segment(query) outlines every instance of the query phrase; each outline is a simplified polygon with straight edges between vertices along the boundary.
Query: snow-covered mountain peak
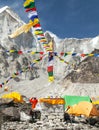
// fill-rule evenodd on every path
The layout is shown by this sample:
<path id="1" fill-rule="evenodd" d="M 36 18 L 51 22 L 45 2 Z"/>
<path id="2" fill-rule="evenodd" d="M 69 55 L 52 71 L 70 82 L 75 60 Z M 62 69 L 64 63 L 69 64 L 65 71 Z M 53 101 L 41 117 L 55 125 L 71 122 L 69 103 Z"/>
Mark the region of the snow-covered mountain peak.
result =
<path id="1" fill-rule="evenodd" d="M 16 29 L 23 25 L 24 23 L 21 19 L 10 7 L 6 6 L 2 8 L 0 8 L 0 44 L 3 46 L 8 48 L 11 44 L 15 44 L 19 47 L 21 47 L 22 45 L 23 48 L 28 47 L 26 48 L 30 48 L 32 47 L 34 42 L 34 38 L 32 34 L 32 33 L 29 32 L 26 34 L 23 33 L 23 34 L 14 39 L 10 39 L 8 36 L 13 33 Z"/>
<path id="2" fill-rule="evenodd" d="M 5 6 L 1 8 L 0 9 L 0 13 L 1 15 L 4 11 L 5 12 L 7 13 L 11 16 L 22 25 L 23 24 L 25 23 L 20 19 L 20 18 L 10 7 L 6 6 Z"/>
<path id="3" fill-rule="evenodd" d="M 9 8 L 11 7 L 5 6 L 1 8 L 0 9 L 0 13 L 1 13 L 7 9 L 11 9 Z"/>

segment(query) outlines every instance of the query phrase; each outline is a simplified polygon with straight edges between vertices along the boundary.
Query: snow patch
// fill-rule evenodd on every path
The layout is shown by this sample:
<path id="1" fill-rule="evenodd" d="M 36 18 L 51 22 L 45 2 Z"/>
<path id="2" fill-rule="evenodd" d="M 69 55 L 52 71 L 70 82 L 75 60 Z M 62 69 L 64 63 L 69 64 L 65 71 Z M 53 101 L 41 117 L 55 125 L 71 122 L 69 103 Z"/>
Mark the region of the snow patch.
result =
<path id="1" fill-rule="evenodd" d="M 92 39 L 92 45 L 94 49 L 99 49 L 99 37 L 96 37 Z"/>
<path id="2" fill-rule="evenodd" d="M 54 39 L 56 43 L 57 44 L 58 42 L 59 44 L 62 39 L 58 37 L 58 36 L 53 33 L 49 31 L 44 32 L 47 33 L 48 33 L 52 36 L 50 37 L 54 37 Z"/>

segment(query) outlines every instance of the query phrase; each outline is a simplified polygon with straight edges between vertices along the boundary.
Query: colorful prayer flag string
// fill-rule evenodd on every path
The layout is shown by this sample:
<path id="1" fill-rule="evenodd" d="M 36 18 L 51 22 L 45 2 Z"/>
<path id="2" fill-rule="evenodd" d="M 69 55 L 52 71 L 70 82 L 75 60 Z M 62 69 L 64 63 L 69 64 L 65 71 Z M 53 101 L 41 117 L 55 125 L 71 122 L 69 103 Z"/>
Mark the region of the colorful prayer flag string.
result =
<path id="1" fill-rule="evenodd" d="M 80 57 L 89 57 L 87 56 L 92 57 L 99 57 L 99 53 L 80 53 L 72 52 L 74 53 L 70 52 L 61 52 L 59 53 L 52 51 L 52 44 L 51 46 L 49 42 L 48 46 L 49 44 L 48 49 L 46 46 L 46 50 L 50 52 L 53 52 L 55 56 L 57 53 L 58 55 L 66 57 L 66 56 L 71 55 L 73 57 L 79 56 Z M 40 54 L 43 55 L 44 53 L 42 50 L 41 52 L 37 51 L 25 50 L 15 50 L 11 49 L 11 50 L 0 51 L 1 54 L 1 52 L 10 53 L 15 53 L 20 55 L 25 54 L 27 53 L 32 55 L 36 54 Z"/>
<path id="2" fill-rule="evenodd" d="M 16 30 L 13 34 L 9 35 L 11 39 L 12 38 L 17 37 L 19 35 L 24 32 L 27 33 L 30 29 L 32 26 L 34 29 L 34 34 L 36 35 L 37 39 L 39 42 L 40 43 L 44 46 L 42 47 L 47 51 L 45 52 L 49 52 L 48 59 L 48 65 L 47 69 L 49 77 L 53 82 L 54 78 L 51 78 L 50 77 L 53 77 L 53 57 L 55 54 L 60 60 L 61 61 L 67 64 L 68 64 L 70 63 L 63 60 L 65 59 L 63 59 L 57 55 L 56 54 L 56 52 L 54 52 L 52 41 L 49 44 L 47 41 L 44 35 L 44 33 L 41 27 L 40 20 L 39 21 L 37 10 L 35 6 L 35 1 L 33 0 L 24 0 L 24 4 L 23 5 L 27 13 L 28 13 L 29 23 L 24 25 Z M 65 52 L 61 52 L 60 55 L 65 57 L 65 56 L 69 55 L 74 56 L 78 56 L 82 57 L 91 56 L 99 57 L 99 54 L 80 54 L 69 52 L 63 53 Z M 19 55 L 23 54 L 23 53 L 21 50 L 17 52 Z M 37 54 L 34 52 L 29 52 L 32 54 Z M 13 49 L 12 51 L 9 53 L 13 53 Z M 40 53 L 43 54 L 43 52 Z"/>
<path id="3" fill-rule="evenodd" d="M 33 26 L 34 28 L 34 34 L 36 35 L 37 39 L 39 42 L 40 43 L 42 44 L 44 49 L 45 49 L 46 52 L 49 52 L 48 59 L 48 65 L 47 69 L 48 71 L 49 81 L 53 82 L 52 81 L 54 80 L 53 73 L 53 69 L 50 69 L 50 73 L 49 70 L 49 68 L 54 68 L 53 67 L 53 65 L 50 66 L 50 62 L 51 64 L 53 60 L 53 57 L 51 53 L 49 53 L 53 51 L 52 42 L 48 43 L 44 35 L 44 33 L 40 25 L 40 22 L 39 22 Z M 28 12 L 28 16 L 31 21 L 34 21 L 35 19 L 39 19 L 38 16 L 37 11 L 36 10 L 38 9 L 36 9 L 34 0 L 28 0 L 30 1 L 26 0 L 25 0 L 24 5 L 23 3 L 25 10 L 26 8 L 26 12 Z"/>
<path id="4" fill-rule="evenodd" d="M 54 81 L 53 68 L 54 56 L 53 52 L 49 52 L 48 57 L 48 64 L 47 69 L 48 75 L 49 79 L 48 77 L 49 81 L 49 82 L 53 82 Z"/>
<path id="5" fill-rule="evenodd" d="M 38 22 L 34 25 L 33 26 L 34 30 L 34 34 L 35 34 L 39 42 L 42 43 L 44 48 L 46 49 L 47 44 L 48 45 L 47 41 L 44 35 L 44 33 L 41 27 L 39 18 L 38 17 L 37 8 L 36 10 L 35 1 L 33 0 L 28 0 L 30 1 L 26 0 L 25 1 L 23 5 L 25 9 L 28 14 L 28 17 L 30 21 L 34 22 L 36 18 L 37 20 L 38 18 Z M 44 45 L 45 43 L 46 45 L 46 46 Z"/>

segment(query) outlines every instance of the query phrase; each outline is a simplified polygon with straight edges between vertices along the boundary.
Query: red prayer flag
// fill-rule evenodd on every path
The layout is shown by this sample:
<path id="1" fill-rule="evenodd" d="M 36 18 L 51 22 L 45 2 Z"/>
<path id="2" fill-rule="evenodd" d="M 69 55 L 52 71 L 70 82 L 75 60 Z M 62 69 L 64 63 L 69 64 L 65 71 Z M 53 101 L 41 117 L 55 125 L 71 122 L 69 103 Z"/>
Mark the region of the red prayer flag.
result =
<path id="1" fill-rule="evenodd" d="M 16 71 L 16 75 L 19 75 L 18 71 L 17 73 Z"/>
<path id="2" fill-rule="evenodd" d="M 18 54 L 22 54 L 23 53 L 20 49 L 18 52 Z"/>
<path id="3" fill-rule="evenodd" d="M 48 66 L 47 68 L 47 72 L 52 72 L 53 70 L 53 66 Z"/>
<path id="4" fill-rule="evenodd" d="M 0 84 L 0 88 L 2 88 L 2 84 Z"/>
<path id="5" fill-rule="evenodd" d="M 64 54 L 64 52 L 61 52 L 60 55 L 63 56 Z"/>
<path id="6" fill-rule="evenodd" d="M 85 57 L 86 55 L 85 54 L 81 54 L 81 57 Z"/>
<path id="7" fill-rule="evenodd" d="M 41 55 L 40 59 L 41 61 L 43 57 Z"/>
<path id="8" fill-rule="evenodd" d="M 26 12 L 32 11 L 36 11 L 36 8 L 30 8 L 26 9 Z"/>
<path id="9" fill-rule="evenodd" d="M 33 26 L 34 28 L 38 27 L 42 27 L 41 26 L 39 23 Z"/>
<path id="10" fill-rule="evenodd" d="M 44 34 L 39 34 L 39 36 L 44 36 Z"/>
<path id="11" fill-rule="evenodd" d="M 41 55 L 45 54 L 43 53 L 45 52 L 40 52 Z"/>

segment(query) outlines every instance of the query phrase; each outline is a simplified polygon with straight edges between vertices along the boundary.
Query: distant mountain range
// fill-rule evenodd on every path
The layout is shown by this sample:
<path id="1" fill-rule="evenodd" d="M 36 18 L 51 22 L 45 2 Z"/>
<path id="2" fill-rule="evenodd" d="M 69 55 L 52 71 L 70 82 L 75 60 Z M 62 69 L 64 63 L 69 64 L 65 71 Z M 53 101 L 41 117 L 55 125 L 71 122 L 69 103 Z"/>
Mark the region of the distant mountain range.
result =
<path id="1" fill-rule="evenodd" d="M 12 9 L 7 6 L 6 6 L 0 9 L 0 42 L 1 48 L 5 49 L 11 49 L 9 48 L 14 47 L 17 49 L 31 49 L 35 48 L 37 43 L 36 42 L 35 35 L 34 37 L 32 32 L 28 32 L 27 34 L 22 34 L 16 38 L 15 39 L 11 39 L 7 36 L 16 30 L 16 28 L 20 27 L 21 25 L 25 24 L 19 17 L 17 14 L 12 11 Z M 48 39 L 53 38 L 55 43 L 55 51 L 59 53 L 62 52 L 70 52 L 75 53 L 73 52 L 80 53 L 87 53 L 96 52 L 93 50 L 97 49 L 98 51 L 99 47 L 99 36 L 98 36 L 94 38 L 86 38 L 82 39 L 72 38 L 68 38 L 62 39 L 57 37 L 56 35 L 49 31 L 46 31 L 45 34 L 46 36 L 47 32 L 50 36 L 51 37 L 46 39 L 50 40 Z M 61 79 L 66 78 L 66 76 L 72 72 L 73 74 L 74 69 L 70 64 L 68 65 L 64 64 L 66 63 L 61 63 L 59 60 L 55 59 L 54 68 L 54 72 L 57 79 Z M 70 55 L 62 58 L 66 59 L 65 60 L 71 63 L 74 63 L 78 65 L 78 69 L 80 66 L 81 62 L 84 62 L 85 60 L 85 58 L 77 56 L 78 57 L 73 57 Z M 86 61 L 90 59 L 90 57 L 89 56 L 86 60 Z M 75 78 L 71 81 L 74 81 L 74 79 L 78 81 L 79 80 Z M 94 61 L 98 62 L 98 60 L 96 60 Z M 96 70 L 98 69 L 96 65 Z M 46 62 L 44 60 L 44 62 L 42 64 Z M 76 75 L 73 77 L 77 77 Z M 91 64 L 95 62 L 90 63 Z M 86 79 L 85 82 L 87 82 Z M 89 79 L 88 82 L 90 82 Z M 95 81 L 98 82 L 98 81 L 99 80 Z M 83 78 L 83 73 L 82 76 Z M 45 68 L 45 65 L 44 66 Z M 85 76 L 86 78 L 86 75 Z M 88 78 L 88 75 L 87 76 Z"/>
<path id="2" fill-rule="evenodd" d="M 48 57 L 46 56 L 44 57 L 42 61 L 35 66 L 32 71 L 29 70 L 24 73 L 18 77 L 13 82 L 9 83 L 9 85 L 14 86 L 12 91 L 16 90 L 29 97 L 35 95 L 33 96 L 42 97 L 47 96 L 52 94 L 61 95 L 65 94 L 72 95 L 84 95 L 99 96 L 98 91 L 99 93 L 99 85 L 95 83 L 99 83 L 99 58 L 97 57 L 83 57 L 77 56 L 67 55 L 66 57 L 62 56 L 62 58 L 66 61 L 70 63 L 68 64 L 65 63 L 60 61 L 58 58 L 54 57 L 54 70 L 55 82 L 51 84 L 52 83 L 48 83 L 48 77 L 46 69 L 48 61 Z M 12 33 L 19 27 L 25 24 L 19 17 L 17 14 L 12 11 L 12 9 L 7 6 L 0 9 L 0 78 L 0 82 L 6 81 L 6 79 L 14 73 L 31 64 L 34 59 L 38 59 L 39 55 L 33 55 L 25 54 L 21 55 L 5 53 L 5 51 L 10 49 L 23 50 L 40 50 L 42 45 L 38 44 L 38 47 L 35 37 L 32 32 L 28 32 L 27 34 L 22 34 L 16 38 L 15 39 L 11 39 L 7 36 Z M 99 51 L 99 35 L 94 38 L 86 38 L 82 39 L 72 38 L 68 38 L 62 39 L 57 37 L 56 35 L 49 31 L 45 31 L 45 35 L 48 41 L 52 40 L 54 44 L 55 52 L 64 52 L 64 53 L 68 52 L 80 54 L 83 53 L 98 53 Z"/>

